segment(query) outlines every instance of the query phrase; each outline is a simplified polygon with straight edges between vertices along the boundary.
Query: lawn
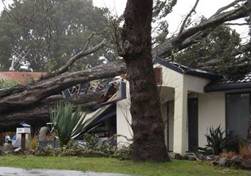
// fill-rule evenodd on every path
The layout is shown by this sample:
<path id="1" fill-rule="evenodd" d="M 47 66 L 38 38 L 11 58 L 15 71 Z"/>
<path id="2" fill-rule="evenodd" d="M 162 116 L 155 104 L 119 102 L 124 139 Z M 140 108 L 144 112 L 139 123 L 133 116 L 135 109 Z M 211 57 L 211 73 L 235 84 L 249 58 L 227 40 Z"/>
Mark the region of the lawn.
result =
<path id="1" fill-rule="evenodd" d="M 163 163 L 138 162 L 126 161 L 121 161 L 116 159 L 106 158 L 91 158 L 69 157 L 46 157 L 24 156 L 0 156 L 0 166 L 24 168 L 30 169 L 31 168 L 36 168 L 59 169 L 64 169 L 84 171 L 109 172 L 119 173 L 123 173 L 135 175 L 150 176 L 245 176 L 250 175 L 247 171 L 228 169 L 226 169 L 210 166 L 208 164 L 200 162 L 184 161 L 175 161 Z"/>

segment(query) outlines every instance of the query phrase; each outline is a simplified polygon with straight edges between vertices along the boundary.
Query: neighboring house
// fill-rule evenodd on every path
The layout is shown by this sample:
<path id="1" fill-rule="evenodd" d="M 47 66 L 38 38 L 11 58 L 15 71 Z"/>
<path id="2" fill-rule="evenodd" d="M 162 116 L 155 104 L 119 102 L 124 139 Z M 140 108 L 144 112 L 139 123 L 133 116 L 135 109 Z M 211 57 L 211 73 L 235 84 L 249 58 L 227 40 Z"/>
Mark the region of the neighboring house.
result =
<path id="1" fill-rule="evenodd" d="M 167 60 L 157 59 L 154 65 L 160 96 L 161 108 L 165 129 L 165 142 L 169 151 L 182 154 L 190 151 L 194 151 L 199 147 L 203 147 L 207 144 L 206 135 L 211 127 L 215 128 L 220 125 L 224 131 L 228 134 L 236 135 L 249 140 L 249 127 L 251 116 L 251 74 L 246 75 L 244 78 L 236 81 L 225 80 L 220 76 L 216 74 L 197 69 L 194 69 L 175 63 L 168 62 Z M 127 139 L 132 139 L 133 135 L 131 127 L 130 100 L 129 85 L 127 82 L 127 98 L 116 102 L 113 111 L 113 115 L 116 111 L 116 132 L 118 145 L 130 143 Z"/>
<path id="2" fill-rule="evenodd" d="M 47 73 L 43 72 L 15 72 L 10 71 L 8 72 L 0 72 L 0 80 L 13 81 L 17 82 L 17 83 L 22 85 L 26 85 L 33 81 L 35 81 L 39 79 L 44 75 Z"/>

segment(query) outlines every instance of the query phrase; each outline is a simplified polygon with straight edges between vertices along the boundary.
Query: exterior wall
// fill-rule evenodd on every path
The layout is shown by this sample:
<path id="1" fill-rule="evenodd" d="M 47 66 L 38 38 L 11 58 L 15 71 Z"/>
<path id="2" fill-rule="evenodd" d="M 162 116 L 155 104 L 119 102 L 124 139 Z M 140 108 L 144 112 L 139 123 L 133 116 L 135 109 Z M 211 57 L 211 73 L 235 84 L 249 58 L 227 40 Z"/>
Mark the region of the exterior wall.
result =
<path id="1" fill-rule="evenodd" d="M 156 64 L 155 67 L 162 67 L 162 86 L 173 88 L 177 88 L 181 86 L 183 83 L 183 79 L 184 75 L 170 69 L 163 66 L 159 64 Z"/>
<path id="2" fill-rule="evenodd" d="M 181 87 L 175 88 L 174 108 L 174 128 L 173 135 L 173 152 L 176 153 L 185 154 L 188 148 L 188 119 L 187 106 L 188 92 L 186 88 L 186 85 L 184 85 L 184 80 L 183 80 L 180 86 Z"/>
<path id="3" fill-rule="evenodd" d="M 154 67 L 162 67 L 162 84 L 159 88 L 160 92 L 161 107 L 162 111 L 162 115 L 165 125 L 165 134 L 169 133 L 168 137 L 170 141 L 166 141 L 166 144 L 169 143 L 169 150 L 178 153 L 184 154 L 188 149 L 188 118 L 187 107 L 188 93 L 190 92 L 197 93 L 199 102 L 198 113 L 198 133 L 199 146 L 202 147 L 206 145 L 206 141 L 205 134 L 207 134 L 210 127 L 216 127 L 220 125 L 225 129 L 225 93 L 204 93 L 204 88 L 209 82 L 209 80 L 193 76 L 188 75 L 184 75 L 172 70 L 158 64 Z M 133 134 L 131 127 L 130 100 L 129 83 L 127 83 L 127 99 L 117 102 L 117 134 L 126 137 L 119 137 L 117 138 L 119 146 L 132 142 L 125 139 L 127 138 L 132 140 Z M 169 106 L 169 112 L 167 112 L 167 106 Z M 171 105 L 170 103 L 173 99 L 174 101 Z M 167 131 L 167 123 L 169 129 Z M 167 117 L 169 118 L 168 123 L 167 121 Z"/>
<path id="4" fill-rule="evenodd" d="M 199 127 L 198 133 L 199 131 L 199 145 L 200 147 L 204 147 L 207 143 L 205 135 L 208 134 L 209 128 L 212 127 L 217 128 L 220 124 L 222 128 L 224 131 L 226 127 L 225 120 L 225 93 L 223 92 L 218 92 L 216 93 L 212 93 L 200 94 L 198 98 L 199 98 L 199 111 L 198 115 L 199 117 L 198 121 Z"/>
<path id="5" fill-rule="evenodd" d="M 116 107 L 117 121 L 117 135 L 118 135 L 117 139 L 118 147 L 125 146 L 126 146 L 132 142 L 133 134 L 131 126 L 132 120 L 130 111 L 130 107 L 131 103 L 130 99 L 129 82 L 126 82 L 126 87 L 127 85 L 126 92 L 127 98 L 118 102 L 117 103 Z"/>
<path id="6" fill-rule="evenodd" d="M 204 88 L 210 81 L 207 79 L 202 78 L 188 75 L 184 75 L 184 84 L 186 88 L 189 92 L 202 93 L 204 93 Z"/>

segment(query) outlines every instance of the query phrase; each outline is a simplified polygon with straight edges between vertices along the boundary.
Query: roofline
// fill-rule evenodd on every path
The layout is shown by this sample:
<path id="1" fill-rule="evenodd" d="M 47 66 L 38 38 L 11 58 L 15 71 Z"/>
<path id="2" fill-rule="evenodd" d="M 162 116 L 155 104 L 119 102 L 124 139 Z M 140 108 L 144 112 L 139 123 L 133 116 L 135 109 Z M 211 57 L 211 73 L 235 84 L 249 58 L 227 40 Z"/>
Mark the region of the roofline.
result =
<path id="1" fill-rule="evenodd" d="M 204 92 L 210 92 L 225 91 L 233 91 L 244 90 L 251 89 L 251 82 L 247 82 L 249 83 L 233 83 L 217 84 L 210 84 L 206 86 L 204 90 L 206 91 Z"/>
<path id="2" fill-rule="evenodd" d="M 208 72 L 206 73 L 198 72 L 194 70 L 195 71 L 189 70 L 185 70 L 181 68 L 179 68 L 170 63 L 167 63 L 169 62 L 162 60 L 164 59 L 156 58 L 154 61 L 154 63 L 157 63 L 162 65 L 172 70 L 182 74 L 186 74 L 188 75 L 195 76 L 208 79 L 213 80 L 217 80 L 222 78 L 223 77 L 217 74 Z"/>

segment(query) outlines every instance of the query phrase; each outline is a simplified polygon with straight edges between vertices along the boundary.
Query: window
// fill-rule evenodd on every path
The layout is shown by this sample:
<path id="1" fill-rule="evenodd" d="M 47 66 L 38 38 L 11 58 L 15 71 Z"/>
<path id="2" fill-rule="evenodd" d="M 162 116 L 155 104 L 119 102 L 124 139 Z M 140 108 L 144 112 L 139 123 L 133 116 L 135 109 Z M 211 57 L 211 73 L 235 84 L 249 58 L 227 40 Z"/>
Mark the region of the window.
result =
<path id="1" fill-rule="evenodd" d="M 241 93 L 239 94 L 227 94 L 226 99 L 226 113 L 227 117 L 226 122 L 227 134 L 241 137 L 242 138 L 247 139 L 248 135 L 248 127 L 250 115 L 250 94 L 248 93 Z"/>

